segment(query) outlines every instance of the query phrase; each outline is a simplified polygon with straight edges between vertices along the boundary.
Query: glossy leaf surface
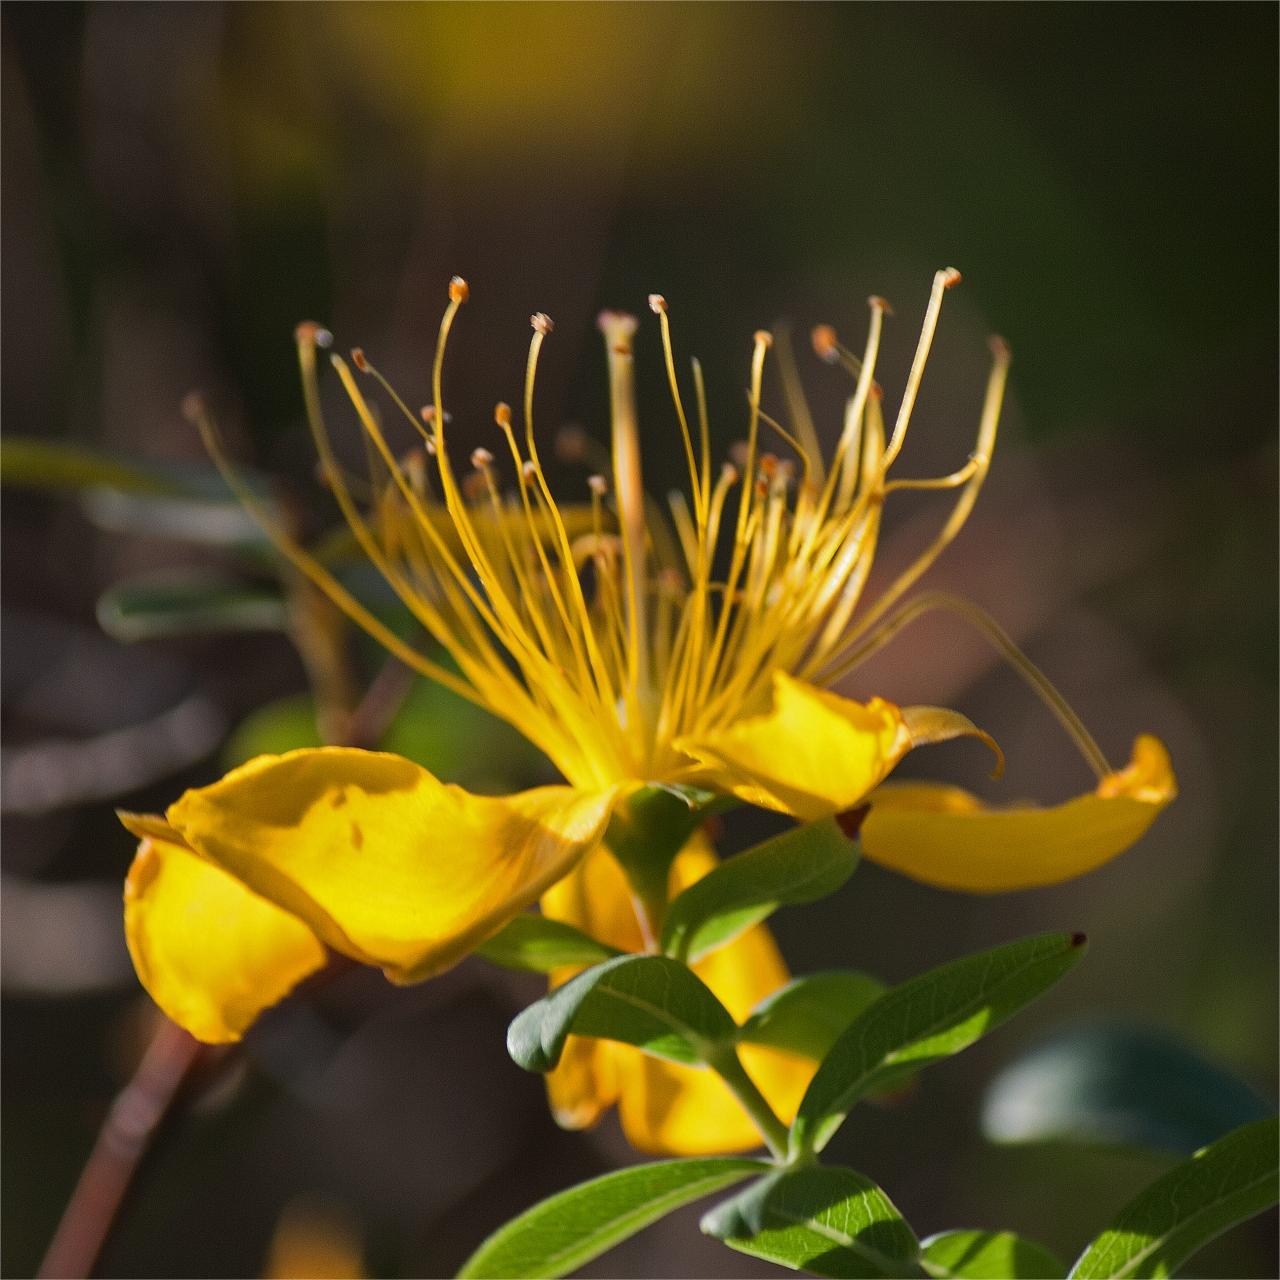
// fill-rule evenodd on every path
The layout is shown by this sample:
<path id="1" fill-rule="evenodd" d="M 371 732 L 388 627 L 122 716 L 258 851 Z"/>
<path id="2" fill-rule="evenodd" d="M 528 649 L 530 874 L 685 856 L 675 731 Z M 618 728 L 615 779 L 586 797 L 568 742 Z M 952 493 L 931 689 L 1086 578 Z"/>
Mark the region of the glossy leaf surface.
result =
<path id="1" fill-rule="evenodd" d="M 839 1127 L 852 1104 L 870 1092 L 884 1089 L 921 1067 L 961 1051 L 1052 986 L 1081 958 L 1085 941 L 1082 935 L 1048 934 L 1012 943 L 947 964 L 891 990 L 859 1015 L 839 1038 L 820 1066 L 800 1106 L 791 1134 L 792 1150 L 820 1150 Z"/>
<path id="2" fill-rule="evenodd" d="M 827 971 L 797 978 L 761 1002 L 740 1029 L 738 1040 L 779 1048 L 818 1060 L 823 1058 L 840 1035 L 858 1015 L 885 992 L 885 984 L 870 976 L 856 971 Z"/>
<path id="3" fill-rule="evenodd" d="M 509 1026 L 507 1042 L 511 1058 L 528 1071 L 549 1072 L 559 1061 L 569 1033 L 633 1044 L 655 1055 L 683 1063 L 701 1062 L 709 1046 L 731 1040 L 737 1028 L 722 1004 L 684 964 L 657 955 L 625 955 L 591 968 L 522 1012 Z"/>
<path id="4" fill-rule="evenodd" d="M 535 914 L 524 914 L 515 917 L 501 930 L 478 947 L 477 953 L 493 963 L 512 969 L 549 973 L 559 968 L 595 965 L 621 954 L 617 949 L 597 941 L 570 925 Z"/>
<path id="5" fill-rule="evenodd" d="M 1130 1277 L 1169 1277 L 1200 1248 L 1231 1227 L 1268 1208 L 1277 1201 L 1280 1163 L 1277 1158 L 1280 1130 L 1275 1116 L 1237 1129 L 1164 1175 L 1135 1198 L 1085 1251 L 1069 1273 L 1072 1280 L 1119 1280 Z"/>
<path id="6" fill-rule="evenodd" d="M 714 1158 L 664 1161 L 618 1170 L 550 1197 L 494 1232 L 460 1269 L 460 1278 L 561 1277 L 580 1267 L 673 1210 L 769 1167 L 762 1162 L 745 1159 Z"/>
<path id="7" fill-rule="evenodd" d="M 763 1179 L 703 1216 L 702 1230 L 738 1250 L 796 1270 L 849 1280 L 919 1275 L 916 1265 L 918 1245 L 914 1234 L 883 1191 L 865 1177 L 849 1169 L 830 1166 L 813 1166 L 781 1171 Z"/>
<path id="8" fill-rule="evenodd" d="M 857 843 L 847 837 L 833 818 L 796 827 L 727 860 L 682 893 L 668 907 L 662 938 L 663 950 L 672 956 L 693 961 L 733 939 L 783 905 L 803 904 L 825 897 L 842 886 L 855 869 L 859 857 Z"/>
<path id="9" fill-rule="evenodd" d="M 941 1280 L 953 1277 L 964 1280 L 1060 1280 L 1065 1274 L 1065 1265 L 1046 1249 L 1011 1232 L 972 1230 L 955 1230 L 937 1234 L 921 1243 L 921 1264 L 926 1275 Z"/>

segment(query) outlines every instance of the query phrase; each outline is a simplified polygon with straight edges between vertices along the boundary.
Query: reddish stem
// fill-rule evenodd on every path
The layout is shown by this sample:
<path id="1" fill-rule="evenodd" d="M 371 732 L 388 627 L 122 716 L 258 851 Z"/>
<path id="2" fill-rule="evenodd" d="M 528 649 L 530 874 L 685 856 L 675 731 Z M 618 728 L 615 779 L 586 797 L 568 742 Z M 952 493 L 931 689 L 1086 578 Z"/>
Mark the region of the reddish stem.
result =
<path id="1" fill-rule="evenodd" d="M 202 1044 L 166 1018 L 157 1031 L 132 1078 L 112 1104 L 37 1275 L 40 1280 L 62 1280 L 89 1277 L 103 1247 L 138 1166 L 175 1099 L 197 1066 L 221 1056 L 224 1051 Z"/>

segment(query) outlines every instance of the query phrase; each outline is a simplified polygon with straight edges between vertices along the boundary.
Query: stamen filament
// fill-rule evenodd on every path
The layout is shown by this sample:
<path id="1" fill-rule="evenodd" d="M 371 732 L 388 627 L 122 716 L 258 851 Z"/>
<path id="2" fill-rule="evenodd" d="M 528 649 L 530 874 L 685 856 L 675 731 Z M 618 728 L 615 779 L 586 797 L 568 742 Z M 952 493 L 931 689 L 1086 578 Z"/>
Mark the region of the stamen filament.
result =
<path id="1" fill-rule="evenodd" d="M 883 621 L 851 652 L 826 674 L 825 681 L 832 684 L 863 663 L 913 621 L 934 610 L 947 611 L 967 621 L 982 634 L 1040 698 L 1067 732 L 1100 781 L 1113 772 L 1104 754 L 1080 718 L 1044 673 L 1022 651 L 1003 628 L 982 608 L 970 601 L 942 592 L 928 592 L 912 599 Z"/>

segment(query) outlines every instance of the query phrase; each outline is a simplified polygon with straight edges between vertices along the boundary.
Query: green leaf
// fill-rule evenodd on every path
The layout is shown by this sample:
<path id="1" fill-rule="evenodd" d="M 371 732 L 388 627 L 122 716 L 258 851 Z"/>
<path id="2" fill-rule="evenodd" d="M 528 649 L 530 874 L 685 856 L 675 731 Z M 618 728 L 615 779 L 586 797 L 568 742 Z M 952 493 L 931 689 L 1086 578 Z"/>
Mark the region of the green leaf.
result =
<path id="1" fill-rule="evenodd" d="M 0 482 L 7 486 L 46 489 L 110 488 L 122 492 L 209 499 L 231 499 L 231 493 L 213 465 L 183 464 L 130 457 L 76 444 L 21 437 L 9 437 L 0 442 Z"/>
<path id="2" fill-rule="evenodd" d="M 273 701 L 256 709 L 237 725 L 223 746 L 221 758 L 224 769 L 231 769 L 259 755 L 278 754 L 299 748 L 323 746 L 318 729 L 313 699 L 309 695 L 301 694 Z"/>
<path id="3" fill-rule="evenodd" d="M 174 539 L 201 545 L 230 548 L 260 561 L 270 549 L 269 540 L 249 512 L 233 497 L 204 498 L 129 491 L 110 487 L 92 487 L 79 494 L 79 504 L 88 518 L 101 529 Z"/>
<path id="4" fill-rule="evenodd" d="M 1113 1278 L 1171 1276 L 1184 1261 L 1224 1231 L 1271 1206 L 1280 1194 L 1280 1163 L 1277 1158 L 1280 1130 L 1275 1116 L 1242 1127 L 1215 1142 L 1153 1183 L 1120 1212 L 1109 1228 L 1087 1248 L 1069 1273 L 1072 1280 L 1109 1280 Z"/>
<path id="5" fill-rule="evenodd" d="M 562 967 L 595 965 L 621 954 L 617 949 L 597 941 L 568 924 L 535 914 L 522 914 L 515 917 L 500 931 L 480 946 L 476 951 L 487 960 L 507 968 L 546 973 Z"/>
<path id="6" fill-rule="evenodd" d="M 891 990 L 859 1015 L 837 1040 L 810 1083 L 792 1127 L 791 1146 L 795 1152 L 820 1151 L 838 1129 L 852 1105 L 867 1093 L 884 1089 L 919 1068 L 961 1051 L 1048 989 L 1081 959 L 1085 942 L 1083 935 L 1048 934 L 1012 943 L 947 964 Z"/>
<path id="7" fill-rule="evenodd" d="M 806 1270 L 822 1276 L 854 1278 L 918 1276 L 915 1262 L 919 1246 L 913 1232 L 882 1190 L 865 1177 L 849 1169 L 830 1166 L 813 1166 L 780 1171 L 757 1182 L 703 1216 L 701 1230 L 738 1250 L 796 1270 Z"/>
<path id="8" fill-rule="evenodd" d="M 0 441 L 0 480 L 5 486 L 78 492 L 80 505 L 95 524 L 108 530 L 135 532 L 261 553 L 269 545 L 266 537 L 229 488 L 214 466 L 131 457 L 75 444 L 18 437 Z M 272 506 L 269 485 L 259 476 L 241 467 L 240 477 L 268 507 Z"/>
<path id="9" fill-rule="evenodd" d="M 766 1045 L 821 1060 L 854 1018 L 885 992 L 885 984 L 870 976 L 856 971 L 826 971 L 797 978 L 762 1001 L 738 1031 L 739 1041 Z"/>
<path id="10" fill-rule="evenodd" d="M 677 1208 L 769 1167 L 765 1162 L 747 1159 L 709 1158 L 655 1162 L 615 1171 L 551 1197 L 505 1225 L 486 1240 L 459 1271 L 459 1278 L 563 1277 Z"/>
<path id="11" fill-rule="evenodd" d="M 556 1067 L 569 1033 L 631 1043 L 659 1056 L 683 1063 L 703 1062 L 713 1046 L 732 1040 L 737 1027 L 721 1003 L 691 970 L 670 958 L 653 955 L 624 955 L 591 968 L 519 1014 L 509 1027 L 507 1040 L 510 1056 L 526 1070 L 546 1072 Z"/>
<path id="12" fill-rule="evenodd" d="M 1065 1274 L 1065 1265 L 1046 1249 L 1013 1233 L 976 1230 L 953 1230 L 937 1234 L 921 1243 L 921 1262 L 926 1275 L 943 1280 L 953 1277 L 965 1280 L 1060 1280 Z"/>
<path id="13" fill-rule="evenodd" d="M 130 642 L 166 636 L 238 631 L 284 630 L 289 622 L 286 603 L 277 592 L 249 587 L 237 581 L 202 574 L 184 577 L 150 576 L 118 582 L 98 598 L 97 618 L 104 631 L 119 641 Z"/>
<path id="14" fill-rule="evenodd" d="M 1065 1142 L 1142 1147 L 1188 1155 L 1237 1127 L 1270 1114 L 1268 1103 L 1247 1084 L 1167 1033 L 1121 1023 L 1070 1028 L 1038 1046 L 1000 1073 L 990 1085 L 983 1103 L 982 1125 L 987 1138 L 1000 1143 Z"/>
<path id="15" fill-rule="evenodd" d="M 783 905 L 803 904 L 825 897 L 842 886 L 855 869 L 859 854 L 858 844 L 847 837 L 833 818 L 791 829 L 725 861 L 678 896 L 667 909 L 662 940 L 663 951 L 679 959 L 693 961 L 733 939 Z"/>

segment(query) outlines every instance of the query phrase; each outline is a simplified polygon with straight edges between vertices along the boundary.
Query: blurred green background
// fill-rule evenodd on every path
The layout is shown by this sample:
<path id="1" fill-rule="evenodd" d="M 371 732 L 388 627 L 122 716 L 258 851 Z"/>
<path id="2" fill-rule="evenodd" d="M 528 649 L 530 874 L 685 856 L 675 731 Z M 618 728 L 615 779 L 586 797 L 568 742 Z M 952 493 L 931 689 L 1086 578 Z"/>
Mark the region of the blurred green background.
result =
<path id="1" fill-rule="evenodd" d="M 309 317 L 370 352 L 414 404 L 422 399 L 446 280 L 457 271 L 473 286 L 449 369 L 458 449 L 490 442 L 492 402 L 518 396 L 531 310 L 555 317 L 538 391 L 547 433 L 571 422 L 604 439 L 606 398 L 594 313 L 666 294 L 681 351 L 704 360 L 719 452 L 740 433 L 751 331 L 780 319 L 833 323 L 858 346 L 869 292 L 896 305 L 881 372 L 891 404 L 906 372 L 933 269 L 959 266 L 903 465 L 914 475 L 961 465 L 971 445 L 992 330 L 1008 338 L 1016 359 L 1002 441 L 976 516 L 934 578 L 991 609 L 1056 679 L 1115 761 L 1142 730 L 1170 743 L 1183 795 L 1141 846 L 1094 876 L 1062 888 L 987 900 L 943 895 L 865 867 L 837 898 L 776 922 L 793 969 L 856 965 L 891 979 L 1037 928 L 1085 929 L 1094 947 L 1082 970 L 1011 1028 L 929 1077 L 909 1102 L 856 1118 L 834 1151 L 881 1182 L 920 1233 L 955 1226 L 1015 1227 L 1069 1256 L 1165 1163 L 1145 1154 L 989 1146 L 977 1120 L 985 1082 L 1044 1034 L 1103 1015 L 1167 1030 L 1274 1098 L 1276 1069 L 1276 25 L 1274 5 L 152 5 L 7 4 L 3 10 L 4 432 L 106 449 L 159 463 L 200 463 L 201 447 L 177 408 L 190 387 L 205 388 L 240 458 L 280 478 L 303 511 L 325 512 L 301 416 L 291 330 Z M 226 569 L 227 549 L 173 536 L 108 495 L 47 491 L 10 488 L 4 498 L 4 1274 L 32 1273 L 112 1094 L 127 1076 L 151 1024 L 119 939 L 118 886 L 133 850 L 111 807 L 155 808 L 218 771 L 227 734 L 257 707 L 305 688 L 303 669 L 282 635 L 259 632 L 121 642 L 98 629 L 95 602 L 112 585 L 145 572 Z M 630 1158 L 611 1120 L 590 1134 L 561 1134 L 503 1048 L 504 1022 L 538 987 L 470 962 L 426 987 L 398 992 L 363 974 L 264 1020 L 240 1069 L 163 1136 L 101 1264 L 110 1275 L 259 1275 L 283 1210 L 314 1205 L 359 1239 L 371 1275 L 445 1274 L 493 1226 L 540 1195 Z M 973 638 L 934 620 L 909 631 L 849 691 L 957 705 L 997 735 L 1010 755 L 1010 794 L 1062 799 L 1089 781 L 1053 722 Z M 506 741 L 419 693 L 399 746 L 472 785 L 521 785 L 537 770 Z M 699 1237 L 691 1210 L 595 1263 L 589 1274 L 776 1274 Z M 678 483 L 679 454 L 651 325 L 638 340 L 651 489 Z M 1260 1220 L 1217 1243 L 1194 1264 L 1199 1276 L 1275 1276 L 1274 1223 Z M 823 439 L 834 440 L 846 384 L 800 350 Z M 924 498 L 887 532 L 884 572 L 927 537 L 941 510 Z M 974 786 L 982 764 L 943 747 L 929 763 Z M 582 492 L 582 470 L 564 467 L 563 492 Z"/>

